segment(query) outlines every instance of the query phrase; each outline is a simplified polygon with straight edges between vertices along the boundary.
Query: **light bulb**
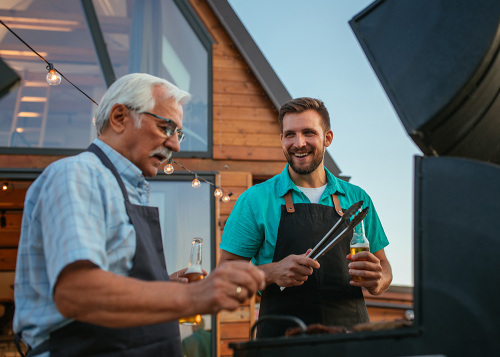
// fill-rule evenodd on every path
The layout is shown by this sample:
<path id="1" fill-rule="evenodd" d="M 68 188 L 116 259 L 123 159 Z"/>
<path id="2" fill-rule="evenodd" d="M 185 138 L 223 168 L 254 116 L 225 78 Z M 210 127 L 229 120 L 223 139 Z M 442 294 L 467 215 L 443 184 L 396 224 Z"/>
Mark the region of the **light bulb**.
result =
<path id="1" fill-rule="evenodd" d="M 192 182 L 192 187 L 195 188 L 199 188 L 201 185 L 201 183 L 197 177 L 196 175 Z"/>
<path id="2" fill-rule="evenodd" d="M 226 203 L 230 201 L 230 197 L 231 196 L 227 195 L 223 197 L 222 196 L 222 200 L 225 204 Z"/>
<path id="3" fill-rule="evenodd" d="M 170 162 L 166 164 L 164 168 L 164 172 L 167 174 L 172 174 L 174 172 L 174 168 L 172 164 L 172 162 L 171 164 Z"/>
<path id="4" fill-rule="evenodd" d="M 61 82 L 61 77 L 59 73 L 54 69 L 50 69 L 46 77 L 47 82 L 51 85 L 59 85 Z"/>
<path id="5" fill-rule="evenodd" d="M 8 189 L 8 183 L 3 183 L 2 185 L 2 189 L 3 191 L 7 191 Z"/>
<path id="6" fill-rule="evenodd" d="M 219 198 L 223 195 L 223 191 L 219 188 L 217 187 L 214 192 L 214 196 L 218 198 Z"/>

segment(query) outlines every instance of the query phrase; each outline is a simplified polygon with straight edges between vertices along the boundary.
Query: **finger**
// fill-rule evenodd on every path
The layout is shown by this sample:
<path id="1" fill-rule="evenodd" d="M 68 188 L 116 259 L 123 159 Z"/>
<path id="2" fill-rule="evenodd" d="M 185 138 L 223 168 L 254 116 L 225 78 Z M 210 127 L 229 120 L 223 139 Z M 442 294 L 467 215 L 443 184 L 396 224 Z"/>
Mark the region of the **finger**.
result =
<path id="1" fill-rule="evenodd" d="M 319 269 L 320 268 L 320 264 L 316 260 L 310 259 L 312 258 L 300 257 L 303 259 L 301 259 L 297 262 L 301 265 L 315 269 Z"/>
<path id="2" fill-rule="evenodd" d="M 374 262 L 374 263 L 378 263 L 380 261 L 376 256 L 371 253 L 366 251 L 362 251 L 357 253 L 351 257 L 351 260 L 356 261 L 362 260 Z"/>
<path id="3" fill-rule="evenodd" d="M 259 289 L 265 288 L 265 274 L 251 263 L 244 261 L 228 261 L 220 265 L 216 270 L 219 270 L 220 274 L 225 275 L 230 282 L 236 286 L 243 286 L 252 294 L 256 292 Z"/>
<path id="4" fill-rule="evenodd" d="M 293 267 L 291 270 L 294 274 L 295 277 L 300 276 L 307 276 L 312 275 L 313 271 L 314 270 L 310 267 L 302 265 L 300 265 Z"/>
<path id="5" fill-rule="evenodd" d="M 232 293 L 234 298 L 240 303 L 242 303 L 248 299 L 251 295 L 249 297 L 249 292 L 244 286 L 240 286 L 238 285 Z"/>

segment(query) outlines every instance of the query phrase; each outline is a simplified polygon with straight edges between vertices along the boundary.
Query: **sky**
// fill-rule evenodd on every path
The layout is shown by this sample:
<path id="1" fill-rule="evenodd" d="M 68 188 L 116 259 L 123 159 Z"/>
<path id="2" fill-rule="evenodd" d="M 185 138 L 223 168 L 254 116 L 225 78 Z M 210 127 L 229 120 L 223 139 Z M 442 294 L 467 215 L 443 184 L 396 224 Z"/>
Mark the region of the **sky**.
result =
<path id="1" fill-rule="evenodd" d="M 323 100 L 329 111 L 334 138 L 328 151 L 344 175 L 351 177 L 350 182 L 363 188 L 371 197 L 390 243 L 385 251 L 393 270 L 393 285 L 413 285 L 413 193 L 414 155 L 423 155 L 407 134 L 385 92 L 347 22 L 373 1 L 364 0 L 230 0 L 229 2 L 292 97 L 315 97 Z"/>

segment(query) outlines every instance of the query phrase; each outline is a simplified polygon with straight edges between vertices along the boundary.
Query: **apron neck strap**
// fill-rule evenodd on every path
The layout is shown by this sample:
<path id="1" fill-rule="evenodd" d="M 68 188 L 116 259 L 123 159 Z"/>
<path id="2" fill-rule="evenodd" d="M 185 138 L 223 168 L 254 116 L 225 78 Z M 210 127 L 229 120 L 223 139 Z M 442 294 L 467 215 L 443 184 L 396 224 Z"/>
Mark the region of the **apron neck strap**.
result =
<path id="1" fill-rule="evenodd" d="M 125 201 L 129 203 L 129 197 L 122 179 L 121 178 L 118 172 L 115 167 L 110 160 L 106 155 L 98 146 L 93 143 L 87 148 L 87 151 L 91 152 L 98 156 L 98 157 L 101 161 L 105 167 L 106 167 L 110 170 L 117 180 L 123 195 Z"/>
<path id="2" fill-rule="evenodd" d="M 285 195 L 284 198 L 285 200 L 286 210 L 288 213 L 292 213 L 296 211 L 295 210 L 293 203 L 292 195 L 292 191 L 288 191 Z"/>
<path id="3" fill-rule="evenodd" d="M 335 210 L 342 218 L 343 214 L 344 214 L 339 202 L 338 196 L 336 194 L 332 194 L 332 199 L 335 209 Z"/>
<path id="4" fill-rule="evenodd" d="M 292 197 L 292 192 L 290 189 L 284 196 L 286 211 L 289 213 L 293 213 L 296 211 L 295 210 Z M 343 211 L 340 205 L 338 197 L 336 194 L 332 194 L 332 199 L 335 209 L 335 210 L 342 218 L 343 214 Z"/>

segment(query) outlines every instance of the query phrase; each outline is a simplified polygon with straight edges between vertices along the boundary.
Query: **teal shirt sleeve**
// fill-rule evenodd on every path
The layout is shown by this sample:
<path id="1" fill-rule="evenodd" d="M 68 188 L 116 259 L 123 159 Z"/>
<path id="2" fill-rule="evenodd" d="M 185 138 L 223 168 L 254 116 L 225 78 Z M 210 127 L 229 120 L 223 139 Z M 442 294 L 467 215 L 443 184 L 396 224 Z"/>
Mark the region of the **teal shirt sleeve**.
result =
<path id="1" fill-rule="evenodd" d="M 374 253 L 386 247 L 389 243 L 386 235 L 372 201 L 367 194 L 367 198 L 364 204 L 365 207 L 369 207 L 369 210 L 367 216 L 364 220 L 365 229 L 365 233 L 370 243 L 370 252 Z"/>
<path id="2" fill-rule="evenodd" d="M 254 257 L 258 252 L 262 245 L 264 237 L 263 231 L 257 222 L 247 190 L 239 197 L 225 225 L 221 241 L 220 248 L 226 251 L 243 257 L 250 258 Z"/>

